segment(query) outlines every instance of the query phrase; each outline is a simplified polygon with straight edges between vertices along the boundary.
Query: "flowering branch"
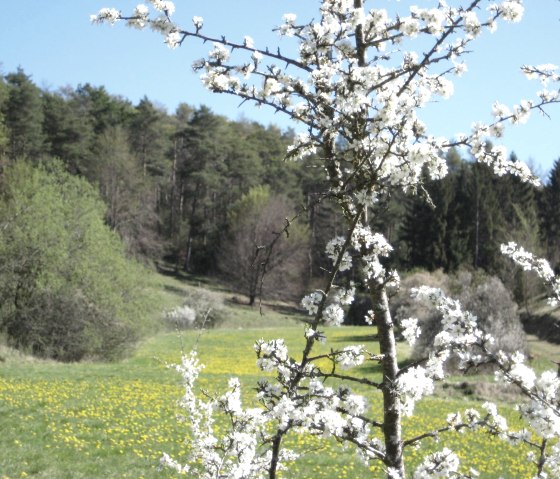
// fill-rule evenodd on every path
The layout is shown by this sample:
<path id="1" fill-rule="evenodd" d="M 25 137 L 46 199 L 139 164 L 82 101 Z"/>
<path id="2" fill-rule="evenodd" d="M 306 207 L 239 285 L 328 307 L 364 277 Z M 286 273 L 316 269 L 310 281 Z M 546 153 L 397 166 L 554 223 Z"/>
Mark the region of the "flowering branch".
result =
<path id="1" fill-rule="evenodd" d="M 522 0 L 472 0 L 463 6 L 450 6 L 443 0 L 434 8 L 411 7 L 409 14 L 391 18 L 385 9 L 366 9 L 367 0 L 321 0 L 319 21 L 297 22 L 296 14 L 286 14 L 276 32 L 296 39 L 300 47 L 296 56 L 284 56 L 279 49 L 256 48 L 250 36 L 239 42 L 203 33 L 204 19 L 195 15 L 192 29 L 179 28 L 172 20 L 175 8 L 171 1 L 149 0 L 153 11 L 141 3 L 130 17 L 108 7 L 92 17 L 92 22 L 113 24 L 121 20 L 135 28 L 148 27 L 162 34 L 169 48 L 181 47 L 187 38 L 213 44 L 207 57 L 193 63 L 207 89 L 270 107 L 305 126 L 287 151 L 287 158 L 295 161 L 312 154 L 322 160 L 329 187 L 322 195 L 333 199 L 346 223 L 345 234 L 332 239 L 325 248 L 332 265 L 323 288 L 303 297 L 302 304 L 311 317 L 299 361 L 291 357 L 283 339 L 256 342 L 257 364 L 262 371 L 275 373 L 275 381 L 261 380 L 256 388 L 260 409 L 242 409 L 238 382 L 232 379 L 228 391 L 219 398 L 198 401 L 192 385 L 200 369 L 195 357 L 187 357 L 179 368 L 186 384 L 183 405 L 191 419 L 193 441 L 190 459 L 198 466 L 181 465 L 165 455 L 161 462 L 179 472 L 195 472 L 202 478 L 277 478 L 277 471 L 296 456 L 282 447 L 284 437 L 290 432 L 331 437 L 353 446 L 364 462 L 381 461 L 388 479 L 406 478 L 403 449 L 445 432 L 480 429 L 506 440 L 523 442 L 537 451 L 532 459 L 539 479 L 548 471 L 560 477 L 560 417 L 558 410 L 560 379 L 549 371 L 538 376 L 524 364 L 524 358 L 495 351 L 492 338 L 478 327 L 477 318 L 435 288 L 421 287 L 414 291 L 415 298 L 429 303 L 443 315 L 442 328 L 426 358 L 399 368 L 394 322 L 389 309 L 389 293 L 399 287 L 399 275 L 385 267 L 392 248 L 383 236 L 369 227 L 380 201 L 397 191 L 421 192 L 423 179 L 441 180 L 448 173 L 444 154 L 454 146 L 467 146 L 476 161 L 490 165 L 496 174 L 512 174 L 532 184 L 538 181 L 524 163 L 508 161 L 505 146 L 488 146 L 487 137 L 500 138 L 507 123 L 524 123 L 531 112 L 559 102 L 560 93 L 548 85 L 560 81 L 554 65 L 523 66 L 527 77 L 539 79 L 543 87 L 536 101 L 522 101 L 511 109 L 496 102 L 493 106 L 494 123 L 475 125 L 470 133 L 453 140 L 431 136 L 417 112 L 436 98 L 448 98 L 453 92 L 452 76 L 466 73 L 465 50 L 486 28 L 494 32 L 499 21 L 519 22 L 523 14 Z M 528 401 L 519 405 L 519 412 L 531 433 L 511 431 L 492 403 L 483 404 L 485 415 L 473 410 L 448 418 L 448 425 L 404 440 L 400 418 L 413 413 L 416 402 L 434 391 L 434 382 L 445 378 L 445 363 L 456 356 L 462 369 L 486 363 L 497 366 L 497 379 L 516 385 Z M 380 355 L 373 355 L 360 346 L 351 346 L 325 354 L 313 353 L 316 343 L 327 340 L 319 326 L 342 324 L 346 306 L 352 303 L 356 286 L 365 290 L 374 304 L 366 319 L 376 326 Z M 424 459 L 411 476 L 415 479 L 473 477 L 475 472 L 461 473 L 458 455 L 446 447 Z M 501 249 L 526 269 L 533 269 L 552 289 L 554 301 L 560 300 L 560 283 L 547 264 L 511 243 Z M 371 416 L 367 398 L 354 394 L 347 384 L 358 384 L 381 391 L 383 399 L 382 419 Z M 344 371 L 361 364 L 367 359 L 380 362 L 383 377 L 380 382 Z M 422 332 L 416 320 L 410 318 L 400 323 L 405 338 L 411 345 Z M 221 439 L 214 434 L 212 412 L 219 411 L 229 419 L 229 429 Z M 351 269 L 356 283 L 344 286 L 338 283 L 342 273 Z M 408 48 L 419 36 L 423 43 L 421 56 Z M 382 431 L 381 441 L 371 431 Z M 326 358 L 331 368 L 321 368 Z M 289 220 L 280 234 L 288 231 Z"/>

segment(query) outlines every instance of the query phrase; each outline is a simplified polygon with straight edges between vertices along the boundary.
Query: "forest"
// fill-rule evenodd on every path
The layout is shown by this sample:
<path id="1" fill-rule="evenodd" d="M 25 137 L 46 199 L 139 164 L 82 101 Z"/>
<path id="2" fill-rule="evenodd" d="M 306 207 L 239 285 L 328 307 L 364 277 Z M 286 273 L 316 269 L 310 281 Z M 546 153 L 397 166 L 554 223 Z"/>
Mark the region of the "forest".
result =
<path id="1" fill-rule="evenodd" d="M 296 132 L 245 120 L 231 121 L 205 108 L 182 104 L 172 113 L 146 97 L 135 105 L 125 98 L 108 93 L 104 86 L 82 85 L 52 91 L 39 88 L 23 69 L 0 76 L 0 240 L 0 328 L 12 338 L 44 355 L 57 356 L 43 338 L 59 334 L 39 328 L 31 335 L 22 332 L 25 317 L 41 312 L 68 310 L 70 316 L 92 317 L 75 334 L 97 335 L 91 324 L 111 325 L 125 343 L 138 327 L 113 321 L 117 310 L 135 310 L 127 299 L 127 277 L 138 284 L 142 268 L 219 278 L 253 304 L 260 297 L 296 300 L 330 268 L 325 250 L 328 240 L 343 233 L 343 221 L 336 215 L 321 169 L 320 155 L 297 161 L 286 161 L 286 152 Z M 388 265 L 407 271 L 481 271 L 500 278 L 521 305 L 539 293 L 538 287 L 500 255 L 499 244 L 510 240 L 549 258 L 556 271 L 560 266 L 560 161 L 556 161 L 541 188 L 521 181 L 512 175 L 495 176 L 489 167 L 451 150 L 446 159 L 450 174 L 442 181 L 425 180 L 420 188 L 404 193 L 395 193 L 368 210 L 368 221 L 395 246 Z M 89 227 L 101 238 L 76 247 L 76 238 Z M 105 295 L 122 276 L 121 294 L 104 307 Z M 116 349 L 100 339 L 89 343 L 104 352 Z M 92 350 L 64 352 L 78 358 Z M 105 258 L 103 265 L 92 258 Z M 104 288 L 92 285 L 105 282 Z"/>

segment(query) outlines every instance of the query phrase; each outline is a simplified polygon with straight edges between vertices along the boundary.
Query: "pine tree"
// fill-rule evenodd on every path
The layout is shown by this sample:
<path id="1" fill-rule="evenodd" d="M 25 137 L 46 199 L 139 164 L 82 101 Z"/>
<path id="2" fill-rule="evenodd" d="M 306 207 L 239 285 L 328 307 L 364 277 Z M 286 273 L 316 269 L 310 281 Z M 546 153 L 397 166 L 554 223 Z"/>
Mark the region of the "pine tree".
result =
<path id="1" fill-rule="evenodd" d="M 554 163 L 552 168 L 548 176 L 548 180 L 543 190 L 540 210 L 541 214 L 541 222 L 543 234 L 543 238 L 546 249 L 546 255 L 557 272 L 560 268 L 560 159 L 557 159 Z"/>
<path id="2" fill-rule="evenodd" d="M 20 67 L 16 73 L 11 73 L 5 76 L 7 87 L 7 98 L 3 106 L 3 113 L 8 131 L 8 155 L 10 159 L 27 158 L 37 161 L 42 152 L 44 138 L 42 130 L 43 122 L 43 114 L 41 92 L 33 83 L 30 76 L 26 75 Z"/>

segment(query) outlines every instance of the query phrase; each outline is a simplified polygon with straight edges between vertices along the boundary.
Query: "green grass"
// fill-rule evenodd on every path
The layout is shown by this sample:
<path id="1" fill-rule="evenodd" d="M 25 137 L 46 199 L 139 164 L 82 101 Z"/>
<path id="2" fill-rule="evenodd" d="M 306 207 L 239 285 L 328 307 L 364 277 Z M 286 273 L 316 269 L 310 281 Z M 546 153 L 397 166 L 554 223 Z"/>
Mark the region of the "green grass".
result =
<path id="1" fill-rule="evenodd" d="M 255 339 L 284 337 L 294 355 L 302 343 L 303 327 L 293 315 L 276 311 L 269 304 L 263 317 L 256 308 L 225 303 L 225 309 L 235 327 L 198 332 L 160 333 L 142 342 L 131 357 L 119 363 L 93 363 L 63 364 L 36 360 L 4 348 L 0 353 L 4 360 L 0 364 L 0 479 L 25 477 L 57 479 L 96 478 L 164 478 L 175 477 L 170 471 L 157 472 L 157 462 L 163 451 L 180 456 L 185 450 L 186 425 L 176 422 L 176 402 L 181 396 L 179 376 L 165 367 L 165 363 L 179 361 L 182 349 L 187 351 L 196 345 L 202 360 L 207 366 L 201 379 L 201 386 L 211 391 L 221 391 L 232 374 L 241 378 L 246 402 L 252 399 L 252 388 L 259 376 L 252 347 Z M 418 462 L 425 451 L 447 446 L 457 451 L 468 466 L 478 469 L 485 478 L 524 479 L 532 476 L 524 460 L 524 451 L 478 433 L 444 437 L 439 445 L 430 440 L 425 449 L 409 451 L 406 456 L 412 466 Z M 349 449 L 345 450 L 333 442 L 320 442 L 316 438 L 291 436 L 288 443 L 304 453 L 304 458 L 291 466 L 284 478 L 305 479 L 383 477 L 379 468 L 367 469 Z M 461 397 L 445 398 L 446 390 L 440 390 L 439 396 L 425 400 L 417 406 L 416 417 L 404 421 L 405 436 L 443 425 L 447 414 L 481 404 Z M 367 343 L 375 352 L 370 328 L 349 327 L 328 330 L 328 342 L 324 350 L 350 343 Z M 162 304 L 180 304 L 183 288 L 193 287 L 169 278 L 164 278 L 165 294 Z M 542 355 L 558 355 L 558 348 L 532 343 L 543 367 L 547 361 Z M 371 412 L 379 417 L 381 406 L 380 395 L 356 388 L 369 396 Z M 379 374 L 378 369 L 366 366 L 360 370 L 371 377 Z M 512 407 L 504 406 L 511 421 L 516 420 Z M 253 327 L 239 330 L 240 323 Z M 403 361 L 409 352 L 403 348 Z"/>

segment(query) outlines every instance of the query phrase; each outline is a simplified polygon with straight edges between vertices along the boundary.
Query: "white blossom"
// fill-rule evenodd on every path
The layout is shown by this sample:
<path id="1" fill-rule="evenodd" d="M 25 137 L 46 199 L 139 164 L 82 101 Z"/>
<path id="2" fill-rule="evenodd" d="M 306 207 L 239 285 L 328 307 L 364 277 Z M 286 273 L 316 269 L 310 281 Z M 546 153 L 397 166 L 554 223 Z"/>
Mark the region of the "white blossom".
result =
<path id="1" fill-rule="evenodd" d="M 511 1 L 504 1 L 501 5 L 501 10 L 504 17 L 507 21 L 514 22 L 519 22 L 522 18 L 524 11 L 523 5 L 522 5 L 520 0 L 513 0 Z"/>
<path id="2" fill-rule="evenodd" d="M 150 2 L 156 10 L 166 13 L 168 15 L 172 15 L 175 11 L 175 6 L 173 2 L 174 1 L 164 0 L 149 0 Z"/>
<path id="3" fill-rule="evenodd" d="M 417 318 L 407 318 L 400 321 L 402 330 L 402 334 L 405 339 L 409 345 L 413 346 L 415 344 L 416 340 L 421 334 L 421 329 L 418 325 L 418 321 Z"/>
<path id="4" fill-rule="evenodd" d="M 208 56 L 212 59 L 218 62 L 224 62 L 228 60 L 230 56 L 230 50 L 222 44 L 214 42 L 213 49 L 209 52 Z"/>
<path id="5" fill-rule="evenodd" d="M 467 11 L 463 13 L 463 17 L 465 25 L 465 31 L 470 37 L 474 37 L 478 36 L 481 32 L 481 24 L 477 16 L 476 12 L 472 11 Z"/>
<path id="6" fill-rule="evenodd" d="M 308 311 L 309 315 L 315 315 L 318 311 L 318 307 L 324 296 L 322 292 L 316 291 L 304 297 L 301 302 L 302 306 Z"/>
<path id="7" fill-rule="evenodd" d="M 323 319 L 326 325 L 331 325 L 338 326 L 342 324 L 344 319 L 344 312 L 342 308 L 337 304 L 331 304 L 326 307 L 323 312 Z"/>
<path id="8" fill-rule="evenodd" d="M 198 16 L 194 16 L 192 19 L 193 24 L 197 30 L 201 28 L 202 28 L 203 24 L 204 21 L 202 17 Z"/>
<path id="9" fill-rule="evenodd" d="M 336 361 L 342 369 L 349 369 L 360 365 L 364 363 L 365 357 L 365 347 L 362 345 L 358 345 L 354 346 L 348 346 L 343 349 L 336 357 Z"/>
<path id="10" fill-rule="evenodd" d="M 266 341 L 260 339 L 255 344 L 254 348 L 258 355 L 257 366 L 264 371 L 272 371 L 278 368 L 278 366 L 285 363 L 288 359 L 288 350 L 283 339 L 281 339 Z"/>
<path id="11" fill-rule="evenodd" d="M 419 21 L 412 17 L 405 17 L 401 19 L 400 30 L 403 34 L 409 37 L 413 38 L 417 36 L 420 30 L 420 26 Z"/>
<path id="12" fill-rule="evenodd" d="M 421 465 L 414 471 L 413 476 L 414 479 L 427 479 L 446 478 L 453 477 L 458 471 L 460 462 L 458 456 L 449 449 L 445 447 L 442 451 L 436 452 L 426 457 Z"/>
<path id="13" fill-rule="evenodd" d="M 401 399 L 404 415 L 411 416 L 414 410 L 415 403 L 423 397 L 432 394 L 434 389 L 434 381 L 427 373 L 426 369 L 420 366 L 416 366 L 409 369 L 398 377 L 397 388 Z"/>
<path id="14" fill-rule="evenodd" d="M 98 24 L 106 22 L 112 25 L 118 21 L 120 17 L 121 13 L 120 11 L 114 8 L 103 8 L 95 15 L 90 15 L 90 22 Z"/>
<path id="15" fill-rule="evenodd" d="M 179 45 L 182 39 L 182 36 L 180 32 L 176 31 L 171 31 L 166 37 L 165 42 L 168 46 L 169 48 L 174 49 Z"/>
<path id="16" fill-rule="evenodd" d="M 531 253 L 527 251 L 522 247 L 513 242 L 501 245 L 501 253 L 508 256 L 517 264 L 527 271 L 535 271 L 542 281 L 550 287 L 552 295 L 548 299 L 549 303 L 554 306 L 560 301 L 560 278 L 556 277 L 548 261 L 536 257 Z"/>

